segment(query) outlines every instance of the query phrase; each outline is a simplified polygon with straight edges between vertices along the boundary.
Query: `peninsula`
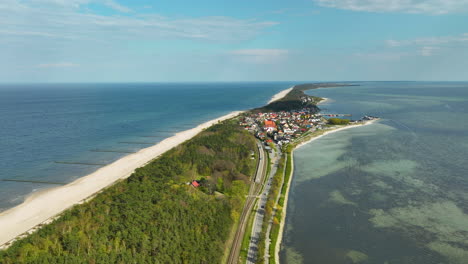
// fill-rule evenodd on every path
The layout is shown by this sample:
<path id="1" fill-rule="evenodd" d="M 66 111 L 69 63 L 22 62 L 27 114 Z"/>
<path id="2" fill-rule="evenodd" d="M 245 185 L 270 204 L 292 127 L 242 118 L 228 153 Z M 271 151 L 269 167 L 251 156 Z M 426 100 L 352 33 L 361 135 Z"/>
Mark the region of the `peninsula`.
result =
<path id="1" fill-rule="evenodd" d="M 153 263 L 157 262 L 184 263 L 236 263 L 243 250 L 240 245 L 249 232 L 246 226 L 250 211 L 258 201 L 249 198 L 261 191 L 270 178 L 266 208 L 270 213 L 264 216 L 269 235 L 278 237 L 284 216 L 278 208 L 284 205 L 292 173 L 292 148 L 317 136 L 336 130 L 366 124 L 365 120 L 354 121 L 322 116 L 317 105 L 322 98 L 305 95 L 304 90 L 325 87 L 335 87 L 341 84 L 311 84 L 295 86 L 276 95 L 267 106 L 245 112 L 236 112 L 205 123 L 167 139 L 156 145 L 127 156 L 93 173 L 67 185 L 45 191 L 28 198 L 24 203 L 0 214 L 0 243 L 5 250 L 0 250 L 0 263 L 61 263 L 65 260 L 78 263 Z M 265 162 L 276 149 L 275 158 L 279 165 L 274 168 Z M 277 225 L 267 227 L 271 218 L 276 219 Z"/>

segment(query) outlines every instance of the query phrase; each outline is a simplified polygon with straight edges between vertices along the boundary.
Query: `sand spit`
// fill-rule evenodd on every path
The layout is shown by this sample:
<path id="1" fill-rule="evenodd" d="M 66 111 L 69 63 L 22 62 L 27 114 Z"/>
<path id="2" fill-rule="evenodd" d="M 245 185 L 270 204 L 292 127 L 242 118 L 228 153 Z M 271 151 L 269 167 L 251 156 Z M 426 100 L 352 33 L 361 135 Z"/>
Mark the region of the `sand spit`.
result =
<path id="1" fill-rule="evenodd" d="M 271 103 L 279 100 L 286 96 L 293 88 L 293 87 L 286 89 L 282 91 L 281 91 L 273 96 L 268 103 L 269 104 Z"/>

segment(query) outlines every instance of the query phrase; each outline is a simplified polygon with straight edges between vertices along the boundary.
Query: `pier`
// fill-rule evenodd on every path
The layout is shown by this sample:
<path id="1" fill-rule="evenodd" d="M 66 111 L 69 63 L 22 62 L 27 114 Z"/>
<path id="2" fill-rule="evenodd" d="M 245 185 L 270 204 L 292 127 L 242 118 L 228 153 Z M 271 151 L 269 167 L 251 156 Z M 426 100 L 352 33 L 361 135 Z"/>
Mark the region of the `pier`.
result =
<path id="1" fill-rule="evenodd" d="M 318 114 L 322 116 L 335 117 L 339 117 L 341 116 L 346 117 L 344 116 L 349 117 L 353 116 L 350 114 L 349 114 Z"/>

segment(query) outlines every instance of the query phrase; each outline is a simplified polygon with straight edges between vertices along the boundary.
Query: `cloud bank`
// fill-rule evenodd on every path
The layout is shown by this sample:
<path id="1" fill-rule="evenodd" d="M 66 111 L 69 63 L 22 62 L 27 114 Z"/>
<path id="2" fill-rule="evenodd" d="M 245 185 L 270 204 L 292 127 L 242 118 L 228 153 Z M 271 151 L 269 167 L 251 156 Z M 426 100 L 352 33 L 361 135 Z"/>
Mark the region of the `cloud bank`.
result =
<path id="1" fill-rule="evenodd" d="M 412 48 L 416 49 L 418 54 L 426 57 L 434 55 L 437 51 L 445 49 L 449 49 L 465 47 L 468 45 L 468 33 L 466 33 L 456 36 L 444 36 L 436 37 L 418 38 L 406 40 L 387 40 L 386 43 L 388 47 L 395 48 Z"/>
<path id="2" fill-rule="evenodd" d="M 356 11 L 371 12 L 395 12 L 421 14 L 434 14 L 438 15 L 451 13 L 468 12 L 468 0 L 314 0 L 319 6 Z"/>
<path id="3" fill-rule="evenodd" d="M 254 37 L 265 29 L 279 23 L 269 21 L 258 21 L 254 19 L 239 19 L 231 17 L 221 16 L 189 17 L 169 17 L 156 14 L 135 14 L 131 9 L 112 0 L 3 0 L 0 4 L 0 39 L 15 36 L 53 38 L 61 39 L 113 41 L 127 39 L 189 39 L 211 41 L 241 41 Z M 101 5 L 115 11 L 114 15 L 99 15 L 88 8 L 91 3 Z"/>
<path id="4" fill-rule="evenodd" d="M 242 49 L 238 50 L 234 50 L 230 52 L 230 53 L 235 60 L 238 60 L 243 62 L 259 64 L 271 63 L 275 63 L 280 61 L 286 59 L 290 51 L 283 49 Z"/>

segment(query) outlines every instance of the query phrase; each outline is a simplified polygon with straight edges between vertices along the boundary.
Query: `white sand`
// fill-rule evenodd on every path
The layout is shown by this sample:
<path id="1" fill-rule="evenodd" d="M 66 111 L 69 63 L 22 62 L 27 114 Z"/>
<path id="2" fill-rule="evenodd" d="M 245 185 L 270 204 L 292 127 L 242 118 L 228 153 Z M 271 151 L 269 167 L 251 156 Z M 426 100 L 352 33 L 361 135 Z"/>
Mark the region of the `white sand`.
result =
<path id="1" fill-rule="evenodd" d="M 314 137 L 307 141 L 301 143 L 297 145 L 295 149 L 297 149 L 303 146 L 304 145 L 316 140 L 320 138 L 329 134 L 336 133 L 336 132 L 344 130 L 349 129 L 356 127 L 359 127 L 369 125 L 373 123 L 379 119 L 375 119 L 377 120 L 370 120 L 360 124 L 350 125 L 344 126 L 339 128 L 331 129 L 331 130 L 326 132 L 323 134 L 316 137 Z"/>
<path id="2" fill-rule="evenodd" d="M 324 99 L 322 100 L 318 103 L 316 104 L 318 105 L 326 103 L 332 101 L 328 98 L 324 97 L 321 97 Z"/>
<path id="3" fill-rule="evenodd" d="M 268 103 L 269 104 L 276 101 L 281 99 L 287 95 L 293 88 L 293 87 L 286 89 L 282 91 L 281 91 L 273 96 Z"/>
<path id="4" fill-rule="evenodd" d="M 194 128 L 178 133 L 172 137 L 168 138 L 153 146 L 141 150 L 136 153 L 124 157 L 92 173 L 64 186 L 50 189 L 32 195 L 23 203 L 0 214 L 0 245 L 4 245 L 25 233 L 35 232 L 40 224 L 46 223 L 67 209 L 79 203 L 119 180 L 127 178 L 133 173 L 135 169 L 143 166 L 147 163 L 169 150 L 183 142 L 195 136 L 203 130 L 220 121 L 228 119 L 242 113 L 240 112 L 233 112 L 229 114 L 202 124 Z"/>

